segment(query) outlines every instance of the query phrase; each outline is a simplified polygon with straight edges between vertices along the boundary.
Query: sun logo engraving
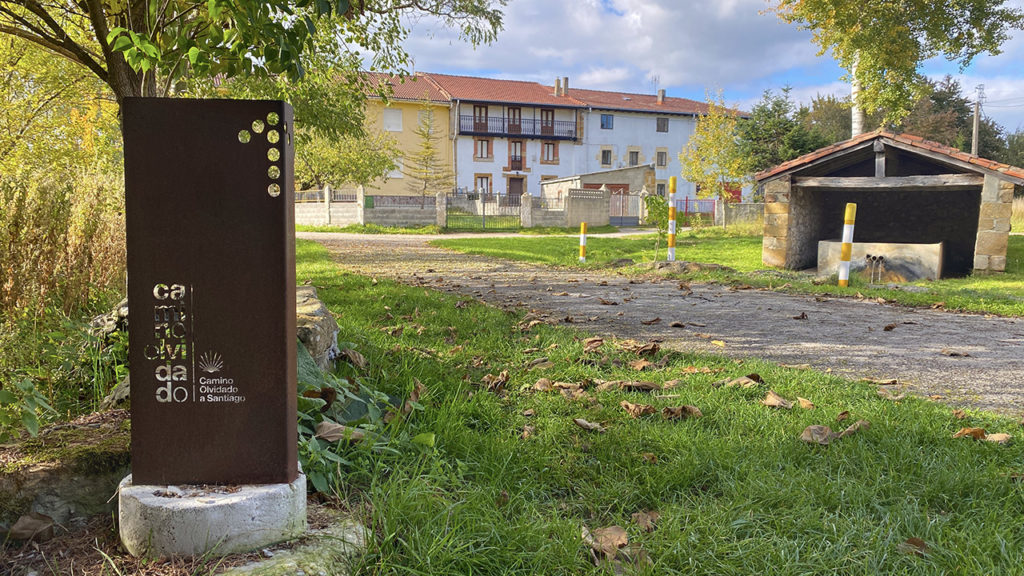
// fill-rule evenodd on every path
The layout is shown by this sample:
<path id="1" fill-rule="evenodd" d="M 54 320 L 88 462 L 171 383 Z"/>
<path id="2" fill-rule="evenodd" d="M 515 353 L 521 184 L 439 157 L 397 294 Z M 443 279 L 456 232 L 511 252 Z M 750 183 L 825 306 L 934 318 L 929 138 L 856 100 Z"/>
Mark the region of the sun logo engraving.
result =
<path id="1" fill-rule="evenodd" d="M 199 368 L 204 372 L 212 374 L 223 369 L 224 365 L 221 355 L 219 353 L 211 352 L 207 352 L 202 355 L 198 363 Z"/>

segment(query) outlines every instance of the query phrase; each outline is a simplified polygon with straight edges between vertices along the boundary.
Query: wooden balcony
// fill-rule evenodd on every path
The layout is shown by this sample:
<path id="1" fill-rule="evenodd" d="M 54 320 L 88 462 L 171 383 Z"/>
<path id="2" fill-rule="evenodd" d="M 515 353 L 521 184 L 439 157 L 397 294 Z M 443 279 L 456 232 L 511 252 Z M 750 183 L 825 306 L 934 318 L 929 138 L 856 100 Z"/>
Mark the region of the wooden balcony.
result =
<path id="1" fill-rule="evenodd" d="M 459 133 L 464 135 L 485 136 L 521 137 L 556 140 L 576 140 L 576 121 L 557 120 L 546 122 L 536 119 L 519 119 L 510 123 L 509 118 L 497 117 L 475 117 L 471 115 L 461 115 L 459 119 Z"/>
<path id="2" fill-rule="evenodd" d="M 523 160 L 522 156 L 511 155 L 509 158 L 509 169 L 512 171 L 523 171 Z"/>

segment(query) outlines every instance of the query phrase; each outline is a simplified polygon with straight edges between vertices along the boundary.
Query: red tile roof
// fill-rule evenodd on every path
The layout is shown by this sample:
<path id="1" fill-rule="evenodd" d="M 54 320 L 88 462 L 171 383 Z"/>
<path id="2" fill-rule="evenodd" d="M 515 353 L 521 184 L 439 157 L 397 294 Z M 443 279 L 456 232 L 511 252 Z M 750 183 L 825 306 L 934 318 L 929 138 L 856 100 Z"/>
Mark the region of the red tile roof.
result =
<path id="1" fill-rule="evenodd" d="M 371 72 L 367 72 L 363 74 L 371 86 L 375 88 L 386 84 L 390 85 L 392 92 L 391 98 L 396 100 L 417 101 L 422 101 L 426 95 L 430 101 L 448 103 L 450 100 L 449 96 L 428 80 L 420 76 L 408 76 L 404 78 L 394 75 Z"/>
<path id="2" fill-rule="evenodd" d="M 570 97 L 558 97 L 553 95 L 553 89 L 533 82 L 485 78 L 427 73 L 420 75 L 430 80 L 453 99 L 484 102 L 529 104 L 558 106 L 581 107 L 582 103 Z"/>
<path id="3" fill-rule="evenodd" d="M 658 104 L 656 95 L 627 93 L 574 88 L 570 87 L 569 96 L 590 107 L 600 109 L 651 112 L 661 112 L 679 114 L 702 115 L 707 113 L 708 107 L 706 103 L 683 98 L 665 97 L 662 104 Z M 549 91 L 553 89 L 546 87 Z"/>
<path id="4" fill-rule="evenodd" d="M 756 174 L 755 178 L 759 182 L 772 178 L 835 153 L 855 147 L 863 143 L 879 138 L 944 155 L 952 159 L 973 165 L 986 170 L 1006 175 L 1024 181 L 1024 169 L 978 157 L 939 143 L 926 140 L 919 136 L 908 134 L 897 134 L 881 130 L 877 131 L 861 134 L 851 139 L 827 146 Z"/>

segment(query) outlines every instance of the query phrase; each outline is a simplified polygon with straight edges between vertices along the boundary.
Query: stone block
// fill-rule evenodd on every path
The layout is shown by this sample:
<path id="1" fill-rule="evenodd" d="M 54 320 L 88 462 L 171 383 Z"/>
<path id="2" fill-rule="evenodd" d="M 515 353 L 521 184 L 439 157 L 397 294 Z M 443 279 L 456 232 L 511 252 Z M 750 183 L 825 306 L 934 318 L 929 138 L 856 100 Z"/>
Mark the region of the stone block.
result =
<path id="1" fill-rule="evenodd" d="M 999 192 L 999 201 L 1005 203 L 1012 203 L 1014 194 L 1015 185 L 1011 182 L 1004 181 L 1000 183 Z"/>
<path id="2" fill-rule="evenodd" d="M 1009 233 L 1011 230 L 1011 218 L 1000 218 L 994 220 L 990 230 L 997 232 L 1004 232 Z M 979 230 L 983 230 L 982 229 L 979 225 Z"/>
<path id="3" fill-rule="evenodd" d="M 775 179 L 764 184 L 764 190 L 766 194 L 771 194 L 788 193 L 791 189 L 791 182 L 787 179 Z"/>
<path id="4" fill-rule="evenodd" d="M 243 485 L 230 491 L 206 486 L 169 486 L 133 485 L 129 474 L 118 487 L 119 503 L 119 528 L 122 542 L 131 555 L 155 558 L 164 558 L 210 554 L 217 556 L 253 550 L 301 536 L 306 531 L 306 477 L 301 473 L 293 483 L 285 484 Z"/>
<path id="5" fill-rule="evenodd" d="M 989 256 L 983 255 L 975 254 L 974 261 L 974 270 L 989 270 Z"/>
<path id="6" fill-rule="evenodd" d="M 337 339 L 339 328 L 332 314 L 318 298 L 315 287 L 311 286 L 298 286 L 296 290 L 296 325 L 298 338 L 307 349 L 314 360 L 323 371 L 331 371 L 334 367 L 334 360 L 340 353 L 337 344 Z"/>
<path id="7" fill-rule="evenodd" d="M 1005 271 L 1006 263 L 1006 256 L 989 256 L 989 271 L 997 271 L 1001 272 Z"/>
<path id="8" fill-rule="evenodd" d="M 783 214 L 788 215 L 790 211 L 790 206 L 789 202 L 765 202 L 765 212 L 766 218 L 768 215 Z"/>
<path id="9" fill-rule="evenodd" d="M 1008 235 L 1006 232 L 984 231 L 978 231 L 977 240 L 975 251 L 975 255 L 996 256 L 1005 256 L 1008 244 Z"/>
<path id="10" fill-rule="evenodd" d="M 767 237 L 787 237 L 787 224 L 771 223 L 767 220 L 766 220 L 763 227 L 763 234 Z"/>
<path id="11" fill-rule="evenodd" d="M 780 249 L 782 250 L 764 248 L 762 252 L 762 259 L 763 263 L 770 266 L 785 267 L 785 249 Z"/>
<path id="12" fill-rule="evenodd" d="M 786 238 L 783 237 L 765 236 L 762 241 L 762 245 L 764 250 L 780 250 L 785 251 L 788 244 Z"/>
<path id="13" fill-rule="evenodd" d="M 979 219 L 984 218 L 1010 218 L 1012 213 L 1012 203 L 994 202 L 982 202 L 980 208 Z"/>
<path id="14" fill-rule="evenodd" d="M 943 246 L 942 242 L 931 244 L 868 242 L 854 242 L 852 246 L 851 263 L 851 273 L 872 266 L 866 259 L 869 254 L 875 257 L 881 256 L 885 259 L 874 263 L 875 272 L 890 282 L 907 282 L 922 279 L 934 280 L 941 278 L 942 272 Z M 818 241 L 817 267 L 819 275 L 837 274 L 842 243 L 838 241 Z"/>
<path id="15" fill-rule="evenodd" d="M 991 175 L 985 175 L 983 182 L 981 198 L 982 203 L 990 202 L 992 203 L 999 202 L 1000 190 L 1000 180 Z"/>
<path id="16" fill-rule="evenodd" d="M 978 228 L 977 226 L 978 231 L 994 230 L 995 224 L 995 219 L 990 217 L 979 217 Z"/>

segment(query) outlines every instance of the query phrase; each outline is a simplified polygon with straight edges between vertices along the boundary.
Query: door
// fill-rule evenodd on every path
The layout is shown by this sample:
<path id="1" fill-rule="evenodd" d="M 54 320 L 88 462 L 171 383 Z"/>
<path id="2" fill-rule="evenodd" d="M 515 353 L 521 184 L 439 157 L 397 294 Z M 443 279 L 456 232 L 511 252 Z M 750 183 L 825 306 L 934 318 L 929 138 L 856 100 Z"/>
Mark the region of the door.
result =
<path id="1" fill-rule="evenodd" d="M 487 132 L 488 122 L 487 106 L 476 105 L 473 107 L 474 131 L 479 132 Z"/>
<path id="2" fill-rule="evenodd" d="M 510 141 L 509 156 L 509 169 L 513 171 L 519 171 L 523 170 L 523 142 L 518 140 L 514 141 Z"/>
<path id="3" fill-rule="evenodd" d="M 521 133 L 521 108 L 517 107 L 511 107 L 507 109 L 508 115 L 508 133 L 517 134 Z"/>
<path id="4" fill-rule="evenodd" d="M 519 200 L 523 193 L 524 185 L 523 178 L 510 178 L 508 190 L 509 204 L 512 205 L 519 205 Z"/>
<path id="5" fill-rule="evenodd" d="M 541 135 L 554 135 L 554 109 L 541 109 Z"/>

